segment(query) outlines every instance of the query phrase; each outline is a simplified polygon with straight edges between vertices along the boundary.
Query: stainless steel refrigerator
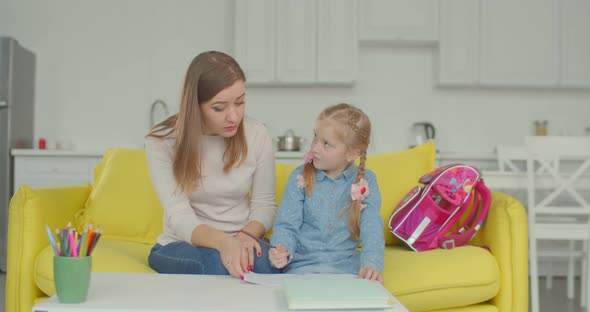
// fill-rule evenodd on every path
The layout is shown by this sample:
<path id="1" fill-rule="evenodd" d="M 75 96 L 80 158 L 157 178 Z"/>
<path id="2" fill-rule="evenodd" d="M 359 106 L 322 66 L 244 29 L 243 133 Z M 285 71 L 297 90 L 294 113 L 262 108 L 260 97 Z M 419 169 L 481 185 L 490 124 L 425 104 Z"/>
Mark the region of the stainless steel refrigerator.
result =
<path id="1" fill-rule="evenodd" d="M 10 154 L 11 148 L 32 148 L 34 136 L 34 110 L 35 88 L 35 54 L 21 46 L 16 40 L 6 37 L 0 37 L 0 270 L 6 271 L 8 214 L 9 202 L 14 192 L 13 187 L 13 159 Z"/>

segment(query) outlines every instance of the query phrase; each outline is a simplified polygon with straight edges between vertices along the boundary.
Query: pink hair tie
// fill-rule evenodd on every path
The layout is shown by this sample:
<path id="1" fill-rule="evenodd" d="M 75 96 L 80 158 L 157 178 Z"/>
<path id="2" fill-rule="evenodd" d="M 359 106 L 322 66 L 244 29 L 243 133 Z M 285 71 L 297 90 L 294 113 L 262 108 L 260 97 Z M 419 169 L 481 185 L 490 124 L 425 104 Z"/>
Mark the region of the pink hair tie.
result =
<path id="1" fill-rule="evenodd" d="M 306 153 L 304 157 L 304 163 L 311 163 L 313 160 L 313 155 L 311 151 L 310 151 Z"/>
<path id="2" fill-rule="evenodd" d="M 351 197 L 353 201 L 356 200 L 362 201 L 368 197 L 370 193 L 370 189 L 369 188 L 368 183 L 363 177 L 358 183 L 352 184 L 351 189 Z M 361 210 L 365 208 L 366 206 L 367 205 L 361 204 Z"/>

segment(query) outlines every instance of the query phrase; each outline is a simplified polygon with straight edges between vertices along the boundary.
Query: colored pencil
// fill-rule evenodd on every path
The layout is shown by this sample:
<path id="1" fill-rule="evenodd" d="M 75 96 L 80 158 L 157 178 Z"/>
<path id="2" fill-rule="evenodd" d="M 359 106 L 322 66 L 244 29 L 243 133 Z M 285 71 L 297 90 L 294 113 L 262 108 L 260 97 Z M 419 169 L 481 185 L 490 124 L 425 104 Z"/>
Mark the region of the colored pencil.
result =
<path id="1" fill-rule="evenodd" d="M 77 257 L 76 246 L 74 235 L 74 230 L 73 232 L 70 228 L 69 235 L 69 239 L 71 247 L 71 253 L 70 253 L 72 257 Z"/>
<path id="2" fill-rule="evenodd" d="M 49 225 L 46 225 L 46 230 L 50 244 L 52 248 L 54 251 L 55 255 L 59 256 L 60 254 L 60 253 L 57 247 L 56 242 L 50 229 Z"/>
<path id="3" fill-rule="evenodd" d="M 85 226 L 85 228 L 82 234 L 81 238 L 82 246 L 79 255 L 82 256 L 87 256 L 87 234 L 88 234 L 87 230 L 87 226 Z"/>
<path id="4" fill-rule="evenodd" d="M 99 239 L 100 239 L 102 233 L 102 229 L 97 229 L 97 231 L 92 243 L 90 247 L 89 246 L 88 255 L 90 256 L 97 244 Z"/>
<path id="5" fill-rule="evenodd" d="M 56 236 L 59 242 L 59 255 L 62 256 L 63 256 L 65 252 L 64 247 L 64 245 L 60 230 L 58 229 L 56 229 L 55 232 L 56 232 Z"/>

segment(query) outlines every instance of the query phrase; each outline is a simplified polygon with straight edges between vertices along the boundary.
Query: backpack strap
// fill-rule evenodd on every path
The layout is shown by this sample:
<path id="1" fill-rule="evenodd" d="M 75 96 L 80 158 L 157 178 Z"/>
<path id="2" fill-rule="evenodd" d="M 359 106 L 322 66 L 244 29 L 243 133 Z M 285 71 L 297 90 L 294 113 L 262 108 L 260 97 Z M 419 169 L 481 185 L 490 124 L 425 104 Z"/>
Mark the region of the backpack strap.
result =
<path id="1" fill-rule="evenodd" d="M 457 208 L 453 214 L 449 219 L 438 232 L 431 242 L 429 248 L 432 249 L 440 247 L 440 241 L 444 241 L 446 236 L 448 236 L 449 231 L 458 224 L 463 217 L 465 213 L 469 210 L 470 204 L 472 201 L 474 190 L 472 189 L 465 201 L 462 205 Z M 453 248 L 455 246 L 451 246 L 449 249 Z M 472 209 L 472 212 L 476 209 Z"/>
<path id="2" fill-rule="evenodd" d="M 459 233 L 463 233 L 466 229 L 466 226 L 473 224 L 473 220 L 477 215 L 477 211 L 478 211 L 477 207 L 481 204 L 481 197 L 477 196 L 475 188 L 471 191 L 469 198 L 469 199 L 464 205 L 466 206 L 463 208 L 470 211 L 469 215 L 464 221 L 461 227 L 455 232 Z M 471 209 L 468 208 L 471 207 L 475 207 Z"/>
<path id="3" fill-rule="evenodd" d="M 491 196 L 490 192 L 484 184 L 480 180 L 474 187 L 474 192 L 472 193 L 474 197 L 474 205 L 470 214 L 462 227 L 453 233 L 439 239 L 438 244 L 439 248 L 451 249 L 457 246 L 465 245 L 473 237 L 483 224 L 487 216 L 491 200 Z M 470 203 L 469 199 L 464 205 L 467 209 Z"/>

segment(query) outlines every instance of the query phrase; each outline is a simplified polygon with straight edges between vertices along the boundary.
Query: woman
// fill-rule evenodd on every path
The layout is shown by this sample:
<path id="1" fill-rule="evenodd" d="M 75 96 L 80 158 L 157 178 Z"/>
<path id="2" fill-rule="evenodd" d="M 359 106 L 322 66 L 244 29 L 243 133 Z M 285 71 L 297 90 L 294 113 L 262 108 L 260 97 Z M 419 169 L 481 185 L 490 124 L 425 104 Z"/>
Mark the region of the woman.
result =
<path id="1" fill-rule="evenodd" d="M 221 52 L 212 51 L 200 54 L 192 62 L 187 71 L 183 87 L 179 113 L 156 125 L 145 138 L 145 148 L 151 178 L 164 210 L 164 232 L 159 237 L 148 258 L 151 267 L 161 273 L 206 274 L 230 274 L 243 279 L 243 274 L 252 271 L 259 273 L 275 273 L 268 260 L 268 248 L 257 241 L 272 225 L 275 214 L 275 180 L 274 155 L 271 136 L 261 123 L 244 117 L 245 103 L 244 73 L 233 58 Z"/>

